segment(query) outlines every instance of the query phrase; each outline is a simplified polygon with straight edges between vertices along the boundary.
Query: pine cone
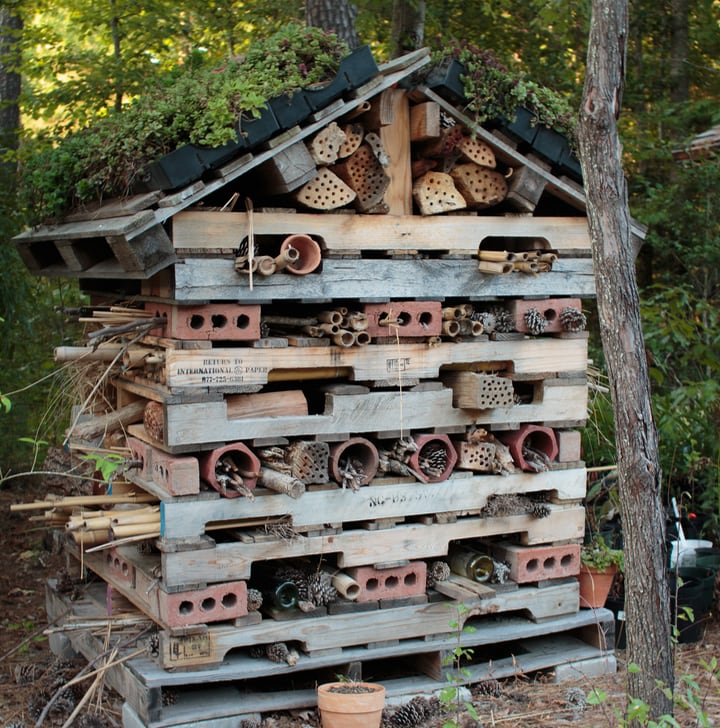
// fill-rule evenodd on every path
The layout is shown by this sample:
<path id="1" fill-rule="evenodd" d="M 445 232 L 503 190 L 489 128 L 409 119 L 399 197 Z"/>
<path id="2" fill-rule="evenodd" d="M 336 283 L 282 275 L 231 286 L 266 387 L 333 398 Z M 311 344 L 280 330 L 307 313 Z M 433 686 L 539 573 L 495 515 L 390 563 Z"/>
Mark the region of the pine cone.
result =
<path id="1" fill-rule="evenodd" d="M 14 675 L 14 680 L 17 685 L 26 685 L 34 682 L 42 675 L 42 669 L 39 665 L 32 663 L 23 663 L 15 665 L 13 673 Z"/>
<path id="2" fill-rule="evenodd" d="M 303 599 L 307 599 L 307 588 L 308 576 L 304 571 L 292 565 L 282 565 L 275 573 L 276 577 L 284 581 L 289 581 L 295 584 L 297 588 L 299 598 Z"/>
<path id="3" fill-rule="evenodd" d="M 336 601 L 338 597 L 337 591 L 332 584 L 331 576 L 325 572 L 318 572 L 308 577 L 307 582 L 307 600 L 316 606 L 325 606 L 330 603 Z"/>
<path id="4" fill-rule="evenodd" d="M 495 318 L 495 331 L 502 333 L 509 333 L 515 331 L 514 319 L 510 311 L 505 308 L 500 306 L 496 306 L 491 309 L 491 313 Z"/>
<path id="5" fill-rule="evenodd" d="M 175 704 L 177 700 L 177 691 L 167 688 L 161 689 L 161 699 L 163 707 L 171 706 Z"/>
<path id="6" fill-rule="evenodd" d="M 528 514 L 535 518 L 544 518 L 549 516 L 551 512 L 550 508 L 546 503 L 538 502 L 533 502 L 528 509 Z"/>
<path id="7" fill-rule="evenodd" d="M 559 318 L 562 330 L 570 332 L 579 332 L 585 330 L 587 323 L 586 317 L 579 309 L 572 307 L 564 307 L 561 312 Z"/>
<path id="8" fill-rule="evenodd" d="M 426 475 L 430 477 L 439 477 L 448 465 L 448 453 L 445 447 L 439 444 L 429 444 L 423 449 L 418 461 L 420 470 Z"/>
<path id="9" fill-rule="evenodd" d="M 493 333 L 496 329 L 497 325 L 497 320 L 495 314 L 491 312 L 474 312 L 470 317 L 471 320 L 481 322 L 483 326 L 483 331 L 487 334 Z"/>
<path id="10" fill-rule="evenodd" d="M 286 663 L 291 666 L 296 664 L 299 657 L 298 653 L 294 650 L 289 649 L 284 642 L 276 642 L 266 646 L 266 655 L 269 660 L 276 663 Z"/>
<path id="11" fill-rule="evenodd" d="M 494 679 L 490 679 L 481 682 L 476 685 L 473 690 L 474 694 L 478 696 L 497 698 L 503 696 L 503 688 L 501 683 Z"/>
<path id="12" fill-rule="evenodd" d="M 258 611 L 261 607 L 263 602 L 263 598 L 262 593 L 258 590 L 250 587 L 247 591 L 247 606 L 248 612 Z"/>
<path id="13" fill-rule="evenodd" d="M 449 565 L 443 561 L 434 561 L 428 567 L 426 581 L 428 588 L 433 588 L 436 582 L 440 581 L 444 581 L 448 579 L 451 573 Z"/>
<path id="14" fill-rule="evenodd" d="M 254 645 L 249 648 L 248 654 L 251 658 L 256 659 L 264 658 L 266 655 L 266 645 Z"/>
<path id="15" fill-rule="evenodd" d="M 394 728 L 413 728 L 433 717 L 439 713 L 439 703 L 437 698 L 428 699 L 423 696 L 416 696 L 407 703 L 396 710 L 388 720 L 388 723 Z"/>
<path id="16" fill-rule="evenodd" d="M 545 316 L 536 308 L 529 308 L 524 315 L 524 322 L 529 332 L 533 335 L 541 335 L 545 330 L 547 328 L 548 322 Z"/>

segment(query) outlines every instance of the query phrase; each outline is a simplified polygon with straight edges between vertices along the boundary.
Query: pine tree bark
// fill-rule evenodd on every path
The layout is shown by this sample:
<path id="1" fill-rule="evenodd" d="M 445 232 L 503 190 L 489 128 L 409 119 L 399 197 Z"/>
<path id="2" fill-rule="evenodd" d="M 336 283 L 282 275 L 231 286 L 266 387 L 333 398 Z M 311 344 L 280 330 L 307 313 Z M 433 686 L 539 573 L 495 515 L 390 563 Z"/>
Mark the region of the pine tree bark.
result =
<path id="1" fill-rule="evenodd" d="M 392 57 L 398 57 L 421 47 L 423 43 L 424 33 L 426 0 L 394 0 L 392 16 L 392 40 L 393 46 Z"/>
<path id="2" fill-rule="evenodd" d="M 638 664 L 640 671 L 628 673 L 628 694 L 649 704 L 652 718 L 672 711 L 672 704 L 655 682 L 673 685 L 670 614 L 665 539 L 665 516 L 660 495 L 661 477 L 658 459 L 658 440 L 651 409 L 649 381 L 634 268 L 626 182 L 623 171 L 617 125 L 622 96 L 628 28 L 628 0 L 593 0 L 586 76 L 579 120 L 579 142 L 586 193 L 588 220 L 591 235 L 601 333 L 612 394 L 615 423 L 619 489 L 625 548 L 625 601 L 628 662 Z"/>
<path id="3" fill-rule="evenodd" d="M 345 41 L 351 50 L 360 46 L 361 43 L 355 27 L 355 20 L 357 16 L 357 8 L 347 0 L 305 0 L 305 19 L 308 26 L 318 27 L 324 30 L 334 32 L 340 40 Z"/>

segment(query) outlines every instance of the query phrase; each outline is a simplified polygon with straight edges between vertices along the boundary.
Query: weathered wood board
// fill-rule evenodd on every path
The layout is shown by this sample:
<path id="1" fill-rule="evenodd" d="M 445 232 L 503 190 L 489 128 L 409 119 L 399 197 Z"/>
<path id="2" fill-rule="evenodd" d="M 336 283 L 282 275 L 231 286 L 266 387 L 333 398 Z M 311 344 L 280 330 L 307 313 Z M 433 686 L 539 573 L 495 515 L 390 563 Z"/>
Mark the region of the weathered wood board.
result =
<path id="1" fill-rule="evenodd" d="M 228 416 L 226 400 L 165 405 L 164 416 L 166 441 L 161 444 L 170 451 L 188 451 L 191 447 L 221 441 L 265 439 L 322 435 L 329 440 L 342 440 L 347 433 L 376 433 L 380 437 L 385 433 L 430 429 L 436 432 L 475 425 L 500 426 L 504 429 L 515 428 L 526 422 L 542 423 L 549 426 L 559 422 L 564 426 L 583 426 L 587 416 L 587 382 L 583 379 L 548 378 L 536 381 L 532 402 L 482 410 L 460 409 L 452 406 L 453 394 L 450 388 L 442 388 L 426 391 L 382 391 L 357 394 L 326 394 L 323 414 L 299 416 L 276 415 L 272 417 L 259 416 L 234 419 Z M 133 424 L 129 430 L 132 435 L 148 441 L 143 426 Z M 119 381 L 118 386 L 132 388 L 132 384 Z"/>
<path id="2" fill-rule="evenodd" d="M 465 472 L 455 472 L 448 480 L 437 483 L 410 482 L 385 484 L 381 478 L 357 491 L 337 489 L 305 492 L 298 500 L 285 495 L 257 489 L 253 502 L 245 498 L 177 499 L 161 501 L 161 534 L 164 539 L 195 538 L 204 534 L 208 523 L 271 517 L 290 517 L 290 525 L 300 529 L 322 523 L 339 523 L 362 522 L 442 513 L 479 512 L 486 504 L 491 495 L 512 493 L 521 494 L 553 491 L 559 501 L 580 500 L 585 494 L 585 467 L 535 473 L 517 473 L 509 475 L 486 475 L 474 476 Z"/>
<path id="3" fill-rule="evenodd" d="M 514 515 L 502 517 L 465 517 L 449 523 L 405 523 L 378 530 L 353 529 L 325 535 L 304 535 L 291 539 L 263 540 L 243 542 L 218 542 L 213 548 L 189 550 L 166 550 L 161 555 L 163 579 L 168 587 L 183 587 L 190 584 L 219 582 L 249 578 L 253 562 L 275 559 L 303 557 L 321 554 L 336 555 L 338 567 L 342 568 L 386 561 L 389 553 L 398 558 L 411 560 L 443 557 L 447 554 L 450 541 L 517 534 L 524 545 L 544 544 L 554 541 L 578 540 L 584 536 L 585 510 L 577 505 L 550 505 L 550 516 L 538 519 L 528 515 Z"/>
<path id="4" fill-rule="evenodd" d="M 323 260 L 321 270 L 305 276 L 295 276 L 282 272 L 263 278 L 255 275 L 251 291 L 247 277 L 236 273 L 232 257 L 184 257 L 174 266 L 175 282 L 168 296 L 184 303 L 227 300 L 250 302 L 264 302 L 293 299 L 309 303 L 327 301 L 331 299 L 357 299 L 363 301 L 379 301 L 408 299 L 443 300 L 457 298 L 469 301 L 476 301 L 518 296 L 537 297 L 561 296 L 595 298 L 595 285 L 591 259 L 560 257 L 549 272 L 531 276 L 518 272 L 501 275 L 486 275 L 479 272 L 477 259 L 456 259 L 407 257 L 400 259 L 335 258 Z"/>
<path id="5" fill-rule="evenodd" d="M 164 384 L 171 389 L 207 388 L 211 391 L 234 385 L 263 385 L 269 382 L 297 379 L 307 370 L 320 370 L 328 378 L 347 378 L 357 382 L 392 382 L 400 385 L 414 378 L 435 379 L 443 368 L 488 369 L 492 368 L 528 378 L 535 374 L 538 378 L 559 372 L 585 372 L 587 365 L 587 342 L 584 338 L 572 339 L 537 338 L 509 341 L 489 341 L 454 343 L 442 343 L 432 347 L 425 344 L 375 345 L 349 348 L 335 347 L 305 347 L 299 357 L 296 348 L 261 349 L 247 348 L 214 348 L 210 350 L 165 350 Z"/>
<path id="6" fill-rule="evenodd" d="M 443 251 L 476 256 L 482 243 L 490 238 L 526 239 L 529 249 L 534 241 L 541 240 L 550 248 L 563 253 L 590 253 L 590 240 L 587 219 L 583 217 L 537 217 L 525 215 L 464 215 L 440 216 L 283 213 L 252 213 L 254 236 L 303 233 L 319 238 L 324 251 L 335 252 L 362 250 L 380 252 L 395 250 Z M 189 211 L 177 214 L 173 221 L 173 243 L 178 253 L 184 249 L 205 250 L 236 248 L 248 232 L 248 214 L 239 212 Z"/>

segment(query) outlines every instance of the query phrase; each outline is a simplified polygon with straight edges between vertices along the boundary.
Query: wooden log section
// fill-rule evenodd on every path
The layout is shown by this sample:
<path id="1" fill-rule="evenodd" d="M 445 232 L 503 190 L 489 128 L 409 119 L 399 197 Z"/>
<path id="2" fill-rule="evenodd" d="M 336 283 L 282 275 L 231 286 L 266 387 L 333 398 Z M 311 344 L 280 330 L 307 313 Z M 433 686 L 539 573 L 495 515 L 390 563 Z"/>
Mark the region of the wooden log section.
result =
<path id="1" fill-rule="evenodd" d="M 412 188 L 413 197 L 422 215 L 432 215 L 465 209 L 467 204 L 463 196 L 456 188 L 452 177 L 446 173 L 430 171 L 416 180 Z"/>
<path id="2" fill-rule="evenodd" d="M 105 414 L 95 416 L 90 420 L 77 424 L 68 432 L 68 436 L 82 440 L 91 440 L 99 436 L 115 431 L 132 424 L 142 421 L 145 405 L 145 401 L 137 400 L 117 410 L 113 410 Z"/>

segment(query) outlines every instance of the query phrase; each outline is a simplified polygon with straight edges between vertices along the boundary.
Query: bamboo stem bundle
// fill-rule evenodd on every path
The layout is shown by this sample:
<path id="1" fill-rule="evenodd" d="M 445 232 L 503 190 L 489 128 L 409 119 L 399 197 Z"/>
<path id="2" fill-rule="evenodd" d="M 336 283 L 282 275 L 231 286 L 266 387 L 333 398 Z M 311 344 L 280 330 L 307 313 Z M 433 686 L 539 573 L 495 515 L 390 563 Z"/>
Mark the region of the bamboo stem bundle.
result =
<path id="1" fill-rule="evenodd" d="M 493 275 L 498 275 L 511 273 L 514 267 L 512 262 L 497 262 L 482 260 L 480 260 L 478 266 L 478 270 L 482 273 Z"/>

